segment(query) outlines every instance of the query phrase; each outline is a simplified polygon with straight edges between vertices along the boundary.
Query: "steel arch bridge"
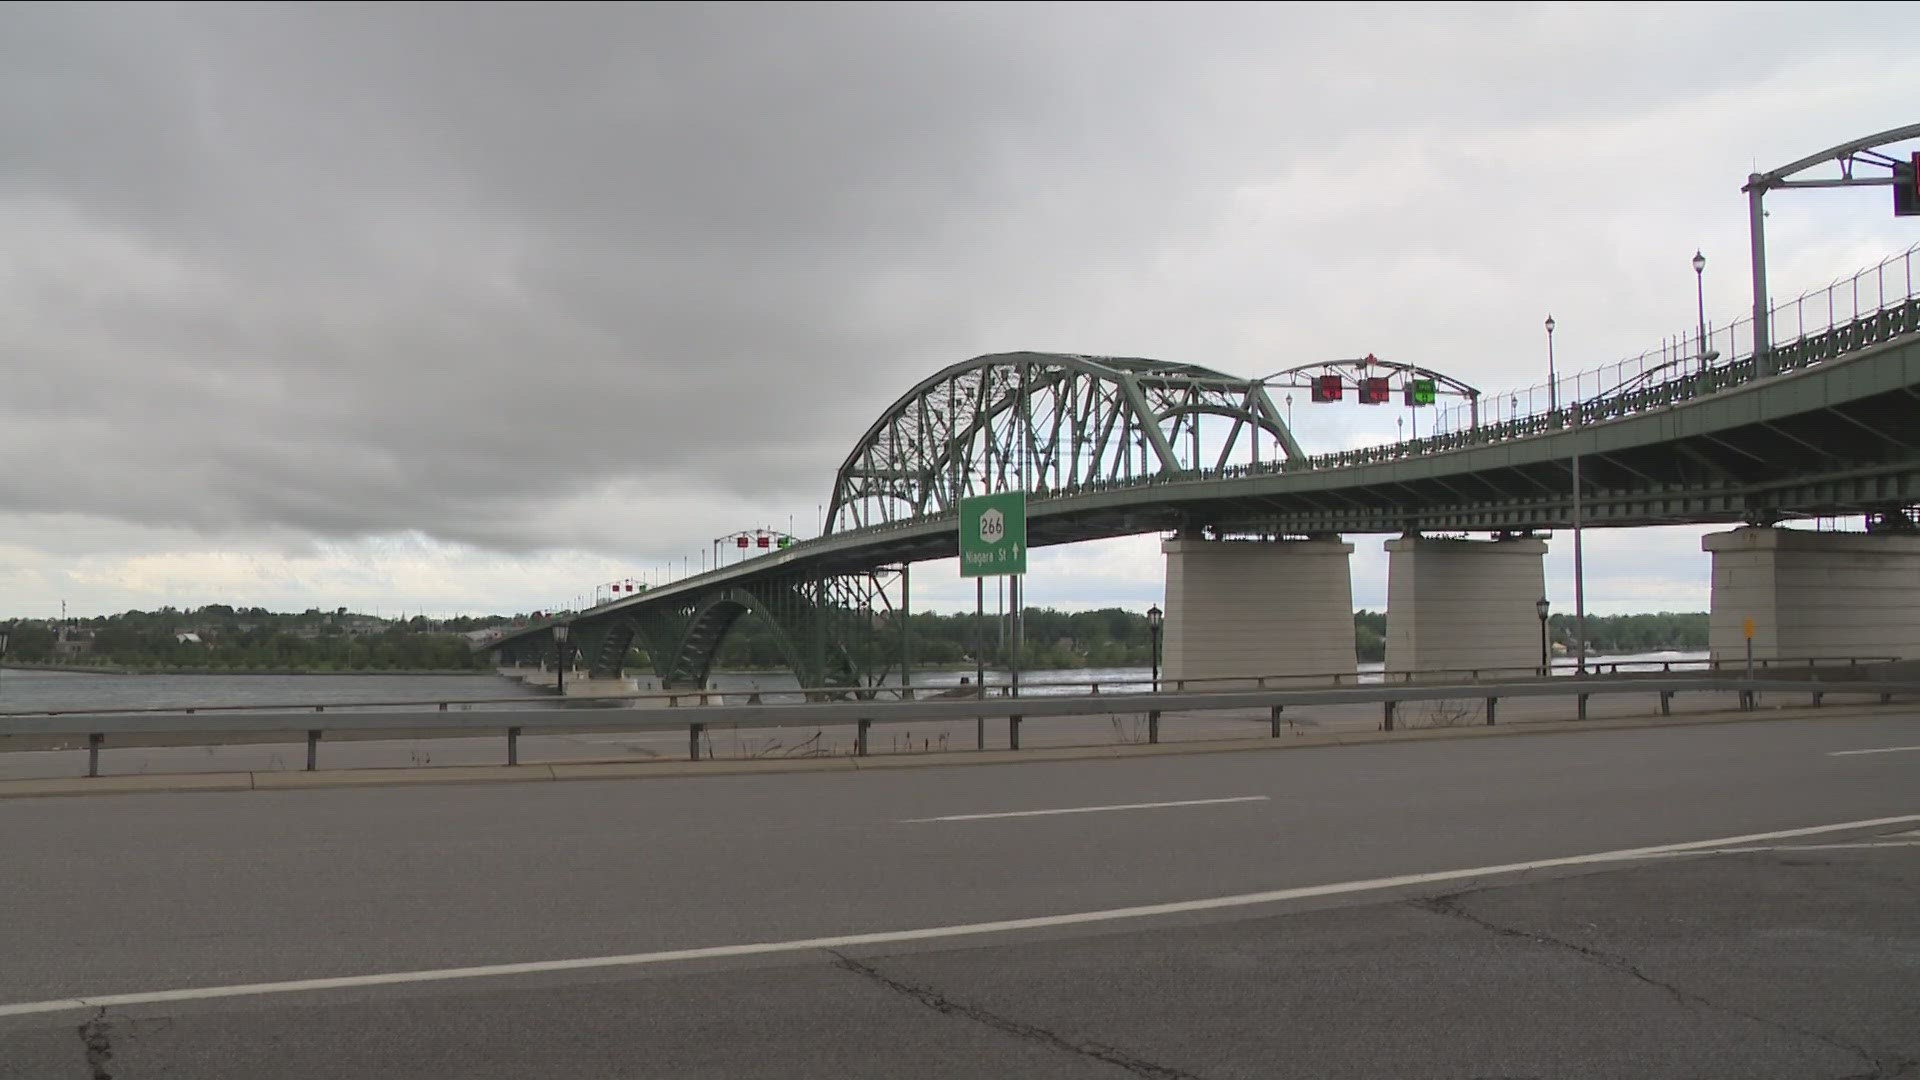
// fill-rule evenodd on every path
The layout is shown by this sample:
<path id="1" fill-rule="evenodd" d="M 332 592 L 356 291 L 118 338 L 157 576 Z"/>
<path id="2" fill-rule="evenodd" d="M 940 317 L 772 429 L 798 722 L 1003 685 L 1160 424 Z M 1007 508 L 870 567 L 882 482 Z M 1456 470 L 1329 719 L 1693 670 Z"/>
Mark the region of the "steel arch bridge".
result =
<path id="1" fill-rule="evenodd" d="M 1149 359 L 1019 352 L 981 356 L 947 367 L 907 391 L 867 430 L 837 473 L 825 532 L 846 537 L 953 514 L 964 497 L 1021 485 L 1038 499 L 1095 485 L 1155 482 L 1306 458 L 1261 383 L 1201 367 Z M 666 687 L 704 687 L 723 641 L 743 619 L 754 619 L 804 686 L 864 689 L 907 669 L 908 560 L 825 565 L 804 558 L 778 569 L 756 558 L 745 575 L 715 570 L 709 588 L 652 590 L 573 619 L 575 643 L 597 677 L 617 676 L 640 655 Z M 486 645 L 512 653 L 540 650 L 537 636 Z"/>
<path id="2" fill-rule="evenodd" d="M 1751 354 L 1697 370 L 1670 367 L 1663 382 L 1629 381 L 1598 397 L 1402 442 L 1314 456 L 1303 455 L 1260 384 L 1189 365 L 1047 353 L 998 353 L 951 366 L 910 389 L 869 428 L 835 474 L 831 520 L 823 536 L 583 612 L 569 613 L 478 647 L 524 658 L 551 652 L 550 625 L 567 622 L 596 676 L 615 676 L 641 659 L 671 688 L 704 687 L 725 636 L 748 619 L 763 627 L 803 685 L 859 694 L 907 674 L 911 563 L 954 556 L 958 498 L 1023 483 L 1030 492 L 1027 539 L 1033 547 L 1157 531 L 1210 531 L 1216 536 L 1554 529 L 1570 523 L 1570 457 L 1581 454 L 1586 523 L 1595 526 L 1771 522 L 1794 516 L 1864 514 L 1884 528 L 1911 527 L 1920 487 L 1920 300 L 1911 297 L 1769 349 L 1763 368 Z"/>

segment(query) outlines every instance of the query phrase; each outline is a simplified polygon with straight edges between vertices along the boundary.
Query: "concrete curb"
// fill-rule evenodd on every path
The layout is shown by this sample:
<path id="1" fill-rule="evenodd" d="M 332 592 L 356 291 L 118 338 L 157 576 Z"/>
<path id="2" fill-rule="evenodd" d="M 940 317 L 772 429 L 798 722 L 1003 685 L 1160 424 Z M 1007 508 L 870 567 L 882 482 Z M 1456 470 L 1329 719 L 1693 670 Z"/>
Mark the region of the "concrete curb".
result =
<path id="1" fill-rule="evenodd" d="M 58 778 L 0 781 L 0 799 L 147 793 L 231 792 L 391 786 L 459 785 L 594 780 L 705 777 L 979 766 L 1309 749 L 1434 741 L 1701 726 L 1793 720 L 1874 717 L 1912 708 L 1912 702 L 1887 705 L 1800 707 L 1756 713 L 1727 712 L 1686 716 L 1553 721 L 1406 730 L 1145 744 L 1132 744 L 851 757 L 763 760 L 577 762 L 512 766 L 457 766 L 285 772 L 254 772 Z"/>

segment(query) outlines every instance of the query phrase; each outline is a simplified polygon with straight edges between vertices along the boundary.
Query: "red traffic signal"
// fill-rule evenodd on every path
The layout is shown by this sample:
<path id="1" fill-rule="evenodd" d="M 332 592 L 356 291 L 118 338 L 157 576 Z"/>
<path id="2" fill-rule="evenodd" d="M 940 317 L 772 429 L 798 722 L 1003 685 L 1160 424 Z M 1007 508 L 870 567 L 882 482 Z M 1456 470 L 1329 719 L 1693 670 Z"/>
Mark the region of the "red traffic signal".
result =
<path id="1" fill-rule="evenodd" d="M 1367 406 L 1388 403 L 1391 392 L 1388 377 L 1369 377 L 1360 382 L 1358 402 Z"/>
<path id="2" fill-rule="evenodd" d="M 1340 376 L 1336 374 L 1316 376 L 1312 381 L 1311 395 L 1313 402 L 1333 402 L 1343 399 L 1343 384 Z"/>

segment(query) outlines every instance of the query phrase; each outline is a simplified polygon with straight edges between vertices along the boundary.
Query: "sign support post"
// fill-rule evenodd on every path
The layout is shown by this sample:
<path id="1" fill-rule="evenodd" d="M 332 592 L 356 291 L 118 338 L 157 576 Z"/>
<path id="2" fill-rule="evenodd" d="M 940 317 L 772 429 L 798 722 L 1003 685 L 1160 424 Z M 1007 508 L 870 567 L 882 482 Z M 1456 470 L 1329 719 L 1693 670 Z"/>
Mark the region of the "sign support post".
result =
<path id="1" fill-rule="evenodd" d="M 1010 598 L 1017 613 L 1021 603 L 1019 586 L 1026 567 L 1026 498 L 1023 490 L 964 498 L 960 505 L 958 547 L 962 577 L 976 579 L 976 661 L 977 695 L 984 700 L 985 636 L 979 632 L 984 620 L 984 582 L 987 577 L 1012 577 Z M 1015 652 L 1010 669 L 1014 690 L 1017 694 L 1019 634 L 1016 629 L 1012 642 Z M 984 721 L 980 722 L 978 741 L 984 749 Z"/>
<path id="2" fill-rule="evenodd" d="M 1743 630 L 1745 649 L 1745 677 L 1750 682 L 1754 676 L 1753 643 L 1755 628 L 1754 620 L 1750 617 L 1743 619 Z M 1741 694 L 1743 711 L 1754 708 L 1754 696 L 1751 690 L 1745 690 Z"/>

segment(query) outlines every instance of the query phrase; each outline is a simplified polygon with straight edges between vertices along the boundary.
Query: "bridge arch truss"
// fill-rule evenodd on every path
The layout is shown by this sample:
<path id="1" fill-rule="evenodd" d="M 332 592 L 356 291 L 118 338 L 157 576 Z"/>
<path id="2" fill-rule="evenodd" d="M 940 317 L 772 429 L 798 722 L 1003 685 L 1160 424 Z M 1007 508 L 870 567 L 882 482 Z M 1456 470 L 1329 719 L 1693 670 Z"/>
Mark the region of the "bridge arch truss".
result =
<path id="1" fill-rule="evenodd" d="M 1191 477 L 1237 465 L 1305 457 L 1262 383 L 1195 366 L 1147 359 L 1022 352 L 981 356 L 943 369 L 909 390 L 869 428 L 838 470 L 825 524 L 828 533 L 906 521 L 953 512 L 963 497 L 1018 488 L 1042 495 L 1112 483 Z"/>

